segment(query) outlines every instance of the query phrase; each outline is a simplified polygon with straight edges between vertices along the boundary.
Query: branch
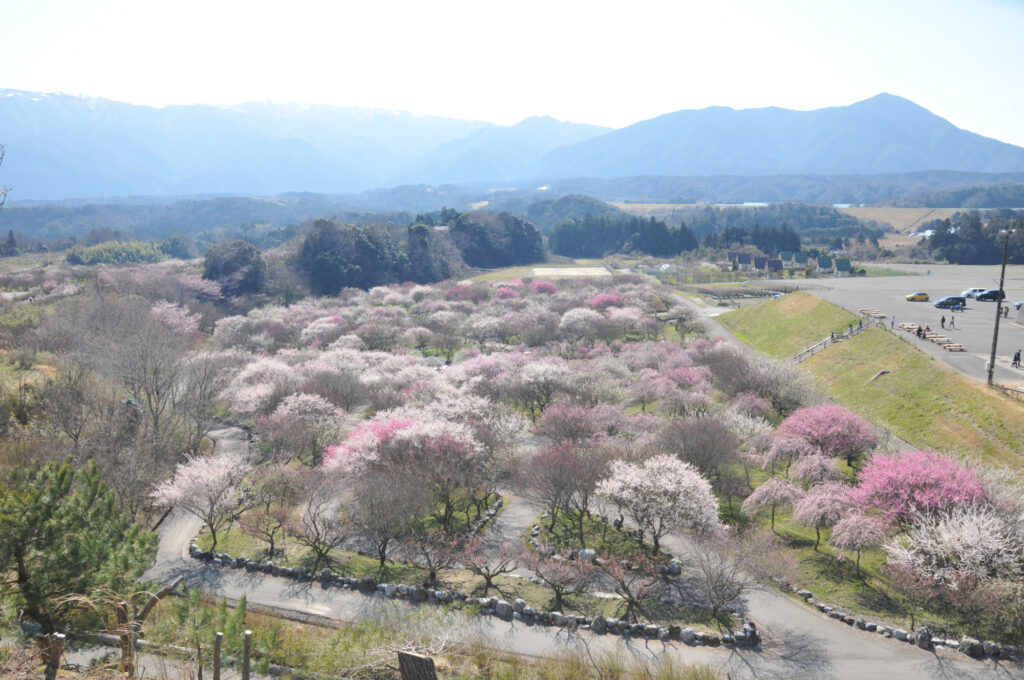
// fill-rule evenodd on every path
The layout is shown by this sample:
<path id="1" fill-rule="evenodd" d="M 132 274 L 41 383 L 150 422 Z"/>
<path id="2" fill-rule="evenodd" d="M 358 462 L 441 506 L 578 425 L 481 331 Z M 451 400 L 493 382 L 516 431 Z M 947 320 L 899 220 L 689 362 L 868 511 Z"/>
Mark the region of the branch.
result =
<path id="1" fill-rule="evenodd" d="M 165 586 L 152 595 L 140 612 L 134 618 L 133 623 L 136 628 L 140 627 L 158 601 L 171 592 L 184 581 L 184 577 L 180 576 L 173 582 Z"/>

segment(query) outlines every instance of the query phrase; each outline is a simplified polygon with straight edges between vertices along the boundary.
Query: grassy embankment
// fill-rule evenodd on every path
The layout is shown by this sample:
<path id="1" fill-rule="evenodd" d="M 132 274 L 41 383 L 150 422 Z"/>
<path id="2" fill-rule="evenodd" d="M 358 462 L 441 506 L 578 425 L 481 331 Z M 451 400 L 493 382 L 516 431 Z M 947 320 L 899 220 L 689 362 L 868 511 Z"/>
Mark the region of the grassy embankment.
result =
<path id="1" fill-rule="evenodd" d="M 1018 446 L 1024 439 L 1024 405 L 1005 397 L 947 367 L 888 330 L 875 327 L 849 341 L 836 344 L 800 364 L 815 377 L 823 392 L 916 447 L 982 459 L 990 463 L 1024 470 L 1024 458 Z M 814 531 L 779 518 L 775 527 L 799 562 L 800 584 L 812 590 L 818 598 L 896 623 L 902 619 L 898 599 L 883 576 L 884 553 L 876 549 L 863 552 L 859 574 L 850 559 L 841 561 L 839 552 L 826 543 L 830 532 L 823 531 L 821 548 L 813 551 Z M 783 298 L 745 307 L 717 318 L 738 337 L 768 355 L 783 358 L 836 330 L 843 330 L 856 316 L 806 293 L 794 293 Z M 931 611 L 922 618 L 941 630 L 971 628 L 971 622 L 959 620 L 952 611 Z M 887 373 L 871 380 L 884 369 Z"/>
<path id="2" fill-rule="evenodd" d="M 739 339 L 767 355 L 777 358 L 785 358 L 814 343 L 833 332 L 845 332 L 851 323 L 855 324 L 861 318 L 801 290 L 763 303 L 744 306 L 737 310 L 718 316 L 717 320 Z"/>
<path id="3" fill-rule="evenodd" d="M 944 365 L 888 330 L 874 328 L 848 341 L 835 344 L 800 365 L 814 375 L 825 393 L 916 447 L 979 458 L 1024 469 L 1024 456 L 1018 444 L 1024 440 L 1024 405 L 993 391 Z M 772 357 L 786 357 L 834 331 L 842 330 L 858 317 L 806 293 L 800 292 L 721 315 L 717 319 L 740 339 Z M 873 376 L 884 370 L 889 372 L 872 381 Z"/>

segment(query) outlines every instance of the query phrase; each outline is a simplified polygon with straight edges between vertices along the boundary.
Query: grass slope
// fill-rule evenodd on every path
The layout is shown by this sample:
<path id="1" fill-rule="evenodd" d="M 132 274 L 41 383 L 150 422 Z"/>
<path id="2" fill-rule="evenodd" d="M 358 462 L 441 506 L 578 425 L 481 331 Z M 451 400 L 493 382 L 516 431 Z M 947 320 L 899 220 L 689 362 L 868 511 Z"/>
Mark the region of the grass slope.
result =
<path id="1" fill-rule="evenodd" d="M 772 357 L 787 357 L 812 344 L 833 332 L 844 332 L 850 323 L 857 323 L 859 317 L 803 291 L 798 291 L 776 299 L 752 305 L 718 316 L 716 320 L 744 342 Z"/>
<path id="2" fill-rule="evenodd" d="M 800 366 L 815 376 L 824 392 L 914 446 L 955 454 L 966 454 L 1024 469 L 1024 454 L 1019 443 L 1024 440 L 1024 404 L 1005 398 L 937 361 L 889 331 L 876 327 L 848 341 L 836 344 L 803 362 Z M 717 319 L 743 341 L 770 356 L 786 357 L 834 331 L 842 331 L 858 317 L 803 291 L 720 315 Z M 871 380 L 881 370 L 890 372 Z"/>
<path id="3" fill-rule="evenodd" d="M 846 342 L 836 344 L 800 364 L 815 375 L 826 392 L 835 396 L 846 406 L 875 422 L 886 426 L 897 436 L 919 447 L 954 453 L 977 455 L 989 460 L 1024 468 L 1024 455 L 1019 446 L 1024 439 L 1024 404 L 1008 399 L 943 365 L 887 330 L 876 327 Z M 870 379 L 883 369 L 890 372 L 874 380 Z"/>

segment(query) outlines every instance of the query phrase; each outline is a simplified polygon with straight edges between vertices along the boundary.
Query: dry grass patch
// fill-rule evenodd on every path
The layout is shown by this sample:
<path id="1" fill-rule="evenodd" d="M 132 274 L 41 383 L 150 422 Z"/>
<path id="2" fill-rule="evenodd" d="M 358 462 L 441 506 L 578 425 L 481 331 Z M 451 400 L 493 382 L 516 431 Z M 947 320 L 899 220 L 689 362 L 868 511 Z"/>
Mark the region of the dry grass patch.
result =
<path id="1" fill-rule="evenodd" d="M 923 224 L 934 219 L 945 219 L 960 211 L 959 209 L 944 209 L 874 206 L 858 207 L 837 208 L 841 212 L 865 221 L 871 220 L 888 223 L 899 232 L 910 232 L 918 230 Z"/>

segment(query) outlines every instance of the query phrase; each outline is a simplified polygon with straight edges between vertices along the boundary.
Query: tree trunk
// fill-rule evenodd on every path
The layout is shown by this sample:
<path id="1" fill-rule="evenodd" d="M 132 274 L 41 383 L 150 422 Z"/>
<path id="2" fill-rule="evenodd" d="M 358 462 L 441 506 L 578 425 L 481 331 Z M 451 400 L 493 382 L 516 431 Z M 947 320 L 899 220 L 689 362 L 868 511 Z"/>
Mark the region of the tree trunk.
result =
<path id="1" fill-rule="evenodd" d="M 55 680 L 63 654 L 65 636 L 60 633 L 54 633 L 37 638 L 37 645 L 45 665 L 44 674 L 45 680 Z"/>
<path id="2" fill-rule="evenodd" d="M 820 529 L 816 527 L 816 542 L 814 546 L 814 550 L 817 551 L 820 543 Z"/>
<path id="3" fill-rule="evenodd" d="M 430 657 L 423 656 L 407 652 L 399 652 L 398 657 L 401 680 L 438 680 L 434 662 Z"/>

